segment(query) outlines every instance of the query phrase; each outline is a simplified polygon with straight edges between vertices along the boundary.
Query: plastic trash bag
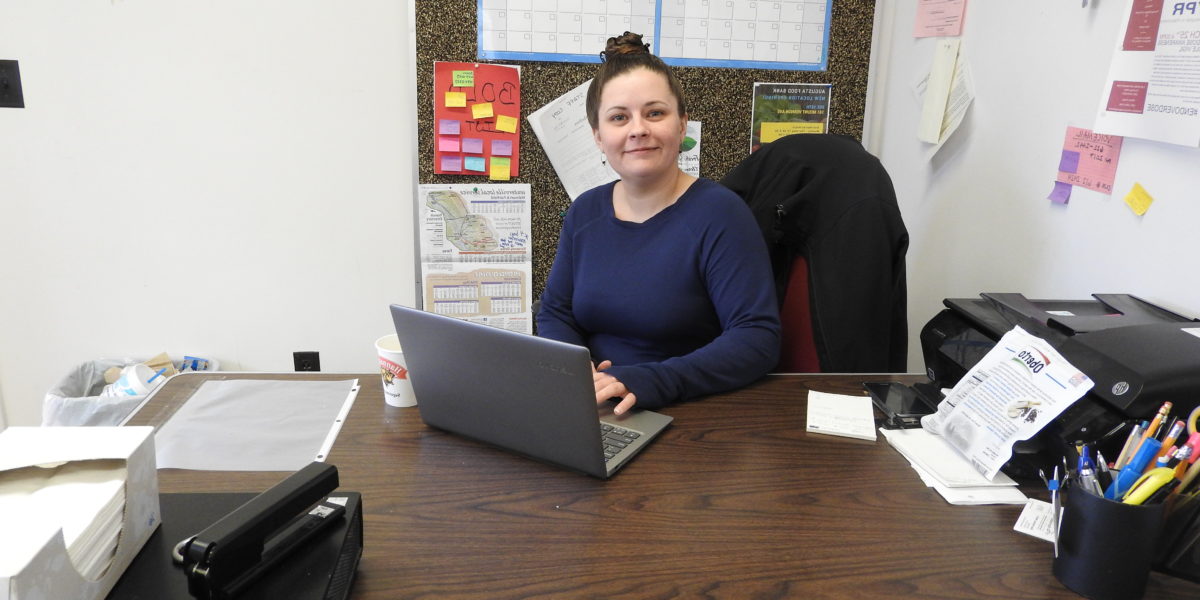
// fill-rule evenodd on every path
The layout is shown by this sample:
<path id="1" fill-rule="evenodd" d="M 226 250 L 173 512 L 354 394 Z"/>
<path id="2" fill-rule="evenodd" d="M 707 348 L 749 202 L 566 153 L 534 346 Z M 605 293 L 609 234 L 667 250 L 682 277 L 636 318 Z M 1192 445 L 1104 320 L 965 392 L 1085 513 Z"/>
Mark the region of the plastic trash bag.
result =
<path id="1" fill-rule="evenodd" d="M 122 368 L 142 361 L 127 359 L 103 359 L 86 362 L 77 366 L 45 394 L 43 402 L 42 426 L 118 426 L 147 396 L 100 397 L 106 384 L 104 373 L 112 367 Z"/>

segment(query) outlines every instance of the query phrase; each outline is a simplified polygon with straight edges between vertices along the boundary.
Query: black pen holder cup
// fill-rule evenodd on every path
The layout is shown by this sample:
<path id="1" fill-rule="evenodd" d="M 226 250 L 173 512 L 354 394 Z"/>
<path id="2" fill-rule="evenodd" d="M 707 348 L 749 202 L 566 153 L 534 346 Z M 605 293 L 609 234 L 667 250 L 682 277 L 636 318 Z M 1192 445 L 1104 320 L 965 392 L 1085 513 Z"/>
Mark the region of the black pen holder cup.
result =
<path id="1" fill-rule="evenodd" d="M 1076 488 L 1066 492 L 1059 539 L 1059 552 L 1053 563 L 1053 574 L 1065 587 L 1091 600 L 1135 600 L 1143 597 L 1162 528 L 1164 506 L 1160 503 L 1148 505 L 1132 505 L 1106 499 Z"/>

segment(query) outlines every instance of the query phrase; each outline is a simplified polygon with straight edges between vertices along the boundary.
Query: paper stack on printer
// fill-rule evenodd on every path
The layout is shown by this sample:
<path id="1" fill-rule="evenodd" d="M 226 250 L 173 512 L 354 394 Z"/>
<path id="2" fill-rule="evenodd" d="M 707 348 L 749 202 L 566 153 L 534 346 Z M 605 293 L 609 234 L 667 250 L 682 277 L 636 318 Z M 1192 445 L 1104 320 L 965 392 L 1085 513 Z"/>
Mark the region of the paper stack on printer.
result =
<path id="1" fill-rule="evenodd" d="M 0 514 L 21 517 L 10 520 L 5 518 L 5 543 L 0 546 L 0 573 L 9 573 L 24 566 L 29 561 L 28 552 L 39 548 L 47 533 L 61 528 L 69 557 L 81 575 L 90 580 L 98 579 L 112 562 L 123 523 L 126 472 L 124 460 L 98 460 L 66 463 L 54 468 L 30 467 L 6 473 L 0 480 Z"/>
<path id="2" fill-rule="evenodd" d="M 921 430 L 885 431 L 887 440 L 917 466 L 924 470 L 966 503 L 979 503 L 984 498 L 997 498 L 993 502 L 1024 503 L 1025 497 L 1012 488 L 1006 501 L 998 494 L 966 493 L 962 488 L 975 487 L 1012 486 L 1016 484 L 999 470 L 1011 457 L 1014 443 L 1033 436 L 1091 388 L 1093 383 L 1087 376 L 1069 363 L 1050 344 L 1015 326 L 975 365 L 966 373 L 938 406 L 938 411 L 921 419 Z M 939 487 L 939 491 L 952 503 L 958 503 Z"/>
<path id="3" fill-rule="evenodd" d="M 926 485 L 932 487 L 950 503 L 959 505 L 1000 504 L 1024 504 L 1028 498 L 1016 488 L 1017 483 L 1002 472 L 991 479 L 985 477 L 966 459 L 943 438 L 921 429 L 880 429 L 887 441 L 907 459 Z"/>

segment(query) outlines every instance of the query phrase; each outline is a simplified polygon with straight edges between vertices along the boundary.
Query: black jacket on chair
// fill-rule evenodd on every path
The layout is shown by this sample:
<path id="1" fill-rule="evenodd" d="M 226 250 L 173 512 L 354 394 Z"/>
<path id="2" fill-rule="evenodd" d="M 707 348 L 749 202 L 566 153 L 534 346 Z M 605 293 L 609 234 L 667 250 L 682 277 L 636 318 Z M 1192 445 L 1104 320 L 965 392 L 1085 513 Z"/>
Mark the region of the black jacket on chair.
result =
<path id="1" fill-rule="evenodd" d="M 909 238 L 900 213 L 891 179 L 877 158 L 871 155 L 854 138 L 832 134 L 795 134 L 764 145 L 738 165 L 720 182 L 741 196 L 752 209 L 768 243 L 781 296 L 791 259 L 798 255 L 807 259 L 809 274 L 809 303 L 813 318 L 814 340 L 822 373 L 907 372 L 907 325 L 905 259 Z"/>

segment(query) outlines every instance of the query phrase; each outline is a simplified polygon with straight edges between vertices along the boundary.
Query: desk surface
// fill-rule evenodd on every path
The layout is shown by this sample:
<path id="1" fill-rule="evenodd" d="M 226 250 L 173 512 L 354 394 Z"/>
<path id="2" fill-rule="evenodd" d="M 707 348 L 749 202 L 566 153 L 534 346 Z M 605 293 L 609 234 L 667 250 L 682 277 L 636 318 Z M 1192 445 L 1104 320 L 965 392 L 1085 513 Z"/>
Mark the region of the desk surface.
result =
<path id="1" fill-rule="evenodd" d="M 415 409 L 386 406 L 376 375 L 308 374 L 269 375 L 212 373 L 172 377 L 129 423 L 158 426 L 205 380 L 259 378 L 360 379 L 363 387 L 328 459 L 338 467 L 342 488 L 363 493 L 365 548 L 352 595 L 356 599 L 582 597 L 609 598 L 1079 598 L 1060 585 L 1051 573 L 1052 551 L 1050 544 L 1012 531 L 1020 506 L 952 506 L 923 484 L 901 456 L 881 438 L 875 442 L 805 433 L 806 390 L 857 394 L 862 376 L 776 375 L 740 391 L 665 409 L 676 420 L 666 432 L 611 480 L 602 481 L 523 458 L 425 427 Z M 161 492 L 260 491 L 283 479 L 284 473 L 224 473 L 160 469 Z M 1198 598 L 1200 585 L 1153 572 L 1145 598 Z"/>

